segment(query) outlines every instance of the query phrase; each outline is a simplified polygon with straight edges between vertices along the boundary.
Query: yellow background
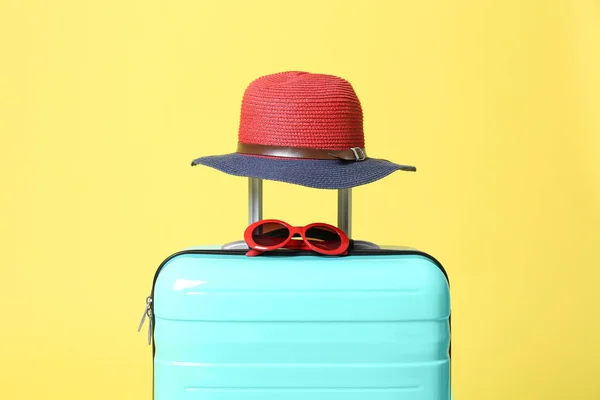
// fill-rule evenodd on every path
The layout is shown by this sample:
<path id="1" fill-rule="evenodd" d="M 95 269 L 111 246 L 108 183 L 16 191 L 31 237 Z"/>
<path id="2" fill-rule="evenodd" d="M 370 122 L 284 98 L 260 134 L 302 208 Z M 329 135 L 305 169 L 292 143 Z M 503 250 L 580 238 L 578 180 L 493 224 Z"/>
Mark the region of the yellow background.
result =
<path id="1" fill-rule="evenodd" d="M 0 399 L 150 399 L 151 390 L 151 351 L 145 334 L 136 331 L 156 267 L 166 256 L 184 247 L 240 239 L 246 223 L 246 180 L 189 164 L 194 157 L 234 151 L 241 97 L 248 83 L 262 75 L 291 69 L 339 75 L 351 81 L 363 104 L 368 154 L 418 166 L 418 173 L 397 173 L 379 182 L 354 189 L 354 237 L 388 244 L 416 246 L 438 257 L 451 277 L 453 308 L 453 381 L 456 400 L 531 399 L 599 399 L 600 164 L 600 3 L 591 0 L 379 1 L 44 1 L 0 0 L 0 251 Z M 319 220 L 336 223 L 336 192 L 265 182 L 265 217 L 279 217 L 298 224 Z"/>

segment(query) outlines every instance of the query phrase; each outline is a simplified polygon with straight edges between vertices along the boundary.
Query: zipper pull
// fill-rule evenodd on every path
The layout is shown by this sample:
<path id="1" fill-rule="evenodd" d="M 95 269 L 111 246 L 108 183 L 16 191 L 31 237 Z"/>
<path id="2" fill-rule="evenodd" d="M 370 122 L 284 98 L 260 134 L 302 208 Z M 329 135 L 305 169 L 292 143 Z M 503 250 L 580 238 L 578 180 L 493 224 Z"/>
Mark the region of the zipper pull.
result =
<path id="1" fill-rule="evenodd" d="M 148 340 L 148 344 L 150 344 L 151 340 L 152 332 L 152 312 L 151 307 L 152 299 L 149 295 L 146 299 L 146 306 L 140 323 L 138 328 L 138 332 L 140 332 L 143 326 L 146 319 L 147 316 L 149 320 Z"/>
<path id="2" fill-rule="evenodd" d="M 152 344 L 151 343 L 153 332 L 153 325 L 152 310 L 149 308 L 148 312 L 149 318 L 148 340 L 148 345 Z"/>

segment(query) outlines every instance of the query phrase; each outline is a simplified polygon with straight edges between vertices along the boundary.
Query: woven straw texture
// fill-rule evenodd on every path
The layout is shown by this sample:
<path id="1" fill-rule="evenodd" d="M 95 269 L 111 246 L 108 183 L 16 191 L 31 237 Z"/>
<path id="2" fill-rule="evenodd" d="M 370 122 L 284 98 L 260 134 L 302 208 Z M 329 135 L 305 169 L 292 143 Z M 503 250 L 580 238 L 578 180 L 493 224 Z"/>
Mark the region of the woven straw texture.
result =
<path id="1" fill-rule="evenodd" d="M 355 187 L 376 181 L 398 170 L 412 170 L 412 167 L 400 165 L 384 160 L 371 158 L 360 162 L 353 162 L 329 160 L 278 159 L 263 157 L 257 157 L 233 153 L 220 156 L 203 157 L 193 161 L 193 165 L 204 165 L 232 175 L 258 178 L 295 184 L 308 187 L 323 189 L 339 189 Z"/>
<path id="2" fill-rule="evenodd" d="M 343 150 L 353 147 L 364 147 L 363 118 L 361 104 L 350 83 L 340 78 L 321 74 L 311 74 L 303 72 L 286 72 L 261 77 L 250 84 L 243 96 L 238 139 L 244 143 L 314 148 L 332 150 Z"/>
<path id="3" fill-rule="evenodd" d="M 360 101 L 350 83 L 341 78 L 330 75 L 293 71 L 263 76 L 251 82 L 243 95 L 237 141 L 243 143 L 331 150 L 347 150 L 353 147 L 365 147 L 363 127 L 363 115 Z M 322 189 L 338 189 L 355 187 L 376 181 L 398 170 L 415 171 L 415 167 L 370 157 L 362 161 L 298 159 L 231 153 L 223 155 L 203 156 L 192 161 L 192 165 L 204 165 L 232 175 L 266 179 Z"/>

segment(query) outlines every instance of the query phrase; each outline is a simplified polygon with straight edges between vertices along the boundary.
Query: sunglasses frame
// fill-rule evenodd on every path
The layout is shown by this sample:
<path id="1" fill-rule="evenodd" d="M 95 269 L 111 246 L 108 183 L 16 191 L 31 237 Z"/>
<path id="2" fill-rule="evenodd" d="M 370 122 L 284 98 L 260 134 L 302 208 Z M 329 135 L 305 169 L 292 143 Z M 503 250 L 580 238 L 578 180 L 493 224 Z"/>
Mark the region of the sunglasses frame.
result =
<path id="1" fill-rule="evenodd" d="M 271 251 L 288 246 L 294 235 L 298 234 L 301 236 L 304 246 L 313 251 L 321 254 L 330 256 L 343 255 L 347 252 L 350 242 L 346 234 L 340 229 L 332 225 L 325 223 L 317 222 L 304 226 L 293 226 L 283 221 L 275 219 L 267 219 L 257 221 L 248 226 L 244 233 L 244 240 L 251 250 L 246 254 L 249 256 L 255 256 L 267 251 Z M 289 233 L 288 237 L 279 244 L 271 246 L 263 246 L 256 243 L 252 238 L 254 230 L 260 226 L 270 223 L 278 224 L 288 229 Z M 306 232 L 310 229 L 319 227 L 327 228 L 335 232 L 340 238 L 341 242 L 339 247 L 333 250 L 326 250 L 313 245 L 306 237 Z"/>

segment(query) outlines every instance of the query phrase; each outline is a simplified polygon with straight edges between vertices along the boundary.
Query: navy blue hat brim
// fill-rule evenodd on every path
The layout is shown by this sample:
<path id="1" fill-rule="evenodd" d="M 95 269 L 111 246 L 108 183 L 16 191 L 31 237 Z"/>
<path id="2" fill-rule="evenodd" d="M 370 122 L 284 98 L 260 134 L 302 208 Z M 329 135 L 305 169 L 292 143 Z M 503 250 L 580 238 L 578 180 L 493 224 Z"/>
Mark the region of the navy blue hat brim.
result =
<path id="1" fill-rule="evenodd" d="M 222 155 L 201 157 L 192 161 L 192 166 L 199 165 L 207 166 L 228 174 L 236 176 L 250 177 L 295 184 L 308 187 L 322 189 L 342 189 L 354 187 L 374 182 L 383 178 L 396 171 L 416 171 L 415 166 L 402 165 L 381 159 L 370 158 L 360 161 L 297 159 L 259 157 L 236 153 Z"/>

